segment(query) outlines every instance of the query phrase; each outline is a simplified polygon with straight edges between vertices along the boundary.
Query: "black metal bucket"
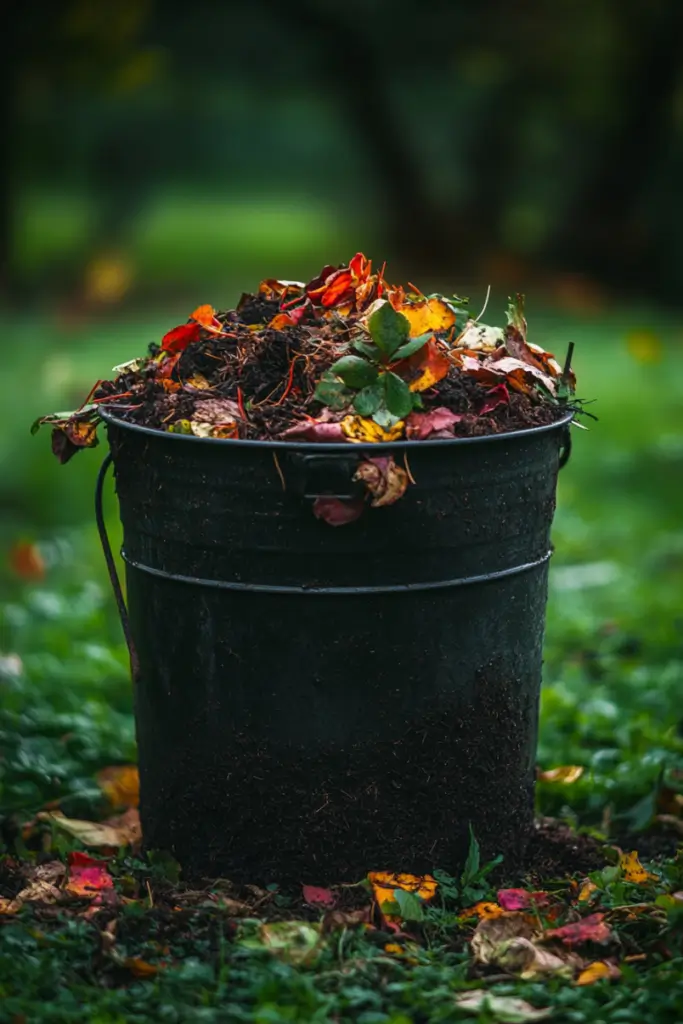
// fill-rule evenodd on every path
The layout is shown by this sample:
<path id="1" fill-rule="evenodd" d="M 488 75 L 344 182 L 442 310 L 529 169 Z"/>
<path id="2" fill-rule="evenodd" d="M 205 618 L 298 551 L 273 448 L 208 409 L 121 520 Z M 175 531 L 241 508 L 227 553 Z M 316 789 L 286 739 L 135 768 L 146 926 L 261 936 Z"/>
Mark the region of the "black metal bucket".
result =
<path id="1" fill-rule="evenodd" d="M 221 875 L 254 883 L 355 881 L 371 869 L 458 871 L 467 853 L 470 824 L 486 858 L 500 852 L 511 867 L 522 860 L 533 819 L 534 767 L 550 540 L 558 468 L 568 457 L 570 415 L 550 426 L 486 437 L 370 445 L 223 441 L 161 433 L 105 416 L 111 450 L 98 481 L 97 513 L 110 570 L 115 570 L 102 520 L 102 482 L 113 456 L 124 538 L 129 615 L 112 571 L 133 666 L 141 787 L 141 814 L 146 847 L 172 852 L 188 877 Z M 367 510 L 358 521 L 335 529 L 313 517 L 310 500 L 319 494 L 354 495 L 351 479 L 360 458 L 391 452 L 399 465 L 407 454 L 415 484 L 393 507 Z"/>

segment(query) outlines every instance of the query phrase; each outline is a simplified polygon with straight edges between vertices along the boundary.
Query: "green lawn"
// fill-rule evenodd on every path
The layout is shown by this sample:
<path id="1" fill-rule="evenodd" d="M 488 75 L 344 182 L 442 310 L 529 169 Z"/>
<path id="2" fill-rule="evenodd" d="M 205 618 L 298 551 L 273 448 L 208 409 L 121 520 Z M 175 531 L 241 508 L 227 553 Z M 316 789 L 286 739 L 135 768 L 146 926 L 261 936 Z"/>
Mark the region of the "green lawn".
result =
<path id="1" fill-rule="evenodd" d="M 627 833 L 647 853 L 662 826 L 653 821 L 661 785 L 683 789 L 683 487 L 683 335 L 678 324 L 640 310 L 620 310 L 593 321 L 572 321 L 531 309 L 531 338 L 560 355 L 574 339 L 580 392 L 600 420 L 575 433 L 572 459 L 561 476 L 548 616 L 539 763 L 544 768 L 570 763 L 585 766 L 583 777 L 571 785 L 542 784 L 538 809 L 612 841 Z M 74 335 L 39 317 L 4 323 L 5 428 L 0 438 L 0 518 L 5 553 L 19 537 L 38 541 L 49 568 L 43 584 L 20 584 L 4 566 L 0 615 L 0 748 L 0 803 L 9 820 L 25 821 L 47 801 L 60 798 L 66 815 L 96 818 L 104 809 L 94 776 L 99 767 L 135 759 L 127 663 L 92 523 L 92 492 L 103 446 L 60 468 L 49 454 L 49 434 L 30 438 L 27 427 L 38 414 L 79 404 L 93 382 L 174 324 L 178 311 L 104 322 Z M 454 1006 L 457 993 L 473 985 L 461 912 L 466 895 L 455 885 L 440 910 L 429 910 L 408 958 L 389 955 L 371 934 L 351 929 L 332 935 L 304 967 L 264 948 L 257 921 L 239 924 L 203 910 L 173 942 L 171 963 L 152 977 L 138 980 L 104 952 L 96 920 L 23 912 L 0 927 L 0 991 L 12 1020 L 62 1022 L 193 1021 L 355 1021 L 366 1024 L 510 1019 L 503 1010 L 482 1010 L 477 1018 Z M 552 1011 L 555 1022 L 665 1022 L 683 1019 L 683 954 L 679 910 L 663 902 L 661 913 L 637 932 L 632 924 L 621 933 L 621 961 L 628 951 L 643 950 L 645 958 L 622 964 L 622 979 L 581 988 L 554 976 L 545 981 L 495 978 L 487 987 L 501 997 L 513 994 Z M 640 890 L 605 875 L 598 907 L 609 910 L 626 902 L 653 905 L 674 887 L 683 891 L 683 862 L 669 855 L 653 862 L 657 881 Z M 118 940 L 127 957 L 151 958 L 154 938 L 165 930 L 163 915 L 147 927 L 142 899 L 121 911 Z M 628 332 L 645 327 L 654 330 L 661 346 L 658 362 L 637 361 L 626 346 Z M 112 869 L 123 890 L 130 875 L 160 884 L 159 868 L 120 859 Z M 113 494 L 109 520 L 117 535 Z"/>

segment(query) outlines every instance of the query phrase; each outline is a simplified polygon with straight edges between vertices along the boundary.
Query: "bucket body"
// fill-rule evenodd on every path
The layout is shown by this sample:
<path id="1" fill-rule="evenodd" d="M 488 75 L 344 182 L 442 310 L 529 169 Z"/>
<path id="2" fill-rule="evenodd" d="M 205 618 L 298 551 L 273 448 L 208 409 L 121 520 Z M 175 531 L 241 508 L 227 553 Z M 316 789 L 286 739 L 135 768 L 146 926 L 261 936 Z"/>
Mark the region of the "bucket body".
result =
<path id="1" fill-rule="evenodd" d="M 130 629 L 140 667 L 135 697 L 145 847 L 170 851 L 188 878 L 222 876 L 255 883 L 357 881 L 373 868 L 423 873 L 438 867 L 457 874 L 468 852 L 470 824 L 486 858 L 502 852 L 507 866 L 521 863 L 532 823 L 535 756 L 548 564 L 559 455 L 569 418 L 549 427 L 482 438 L 366 446 L 218 441 L 167 435 L 107 418 L 123 530 Z M 351 478 L 360 459 L 386 453 L 389 448 L 400 466 L 407 455 L 414 483 L 395 505 L 366 511 L 357 522 L 334 528 L 314 518 L 310 503 L 316 493 L 353 494 Z"/>

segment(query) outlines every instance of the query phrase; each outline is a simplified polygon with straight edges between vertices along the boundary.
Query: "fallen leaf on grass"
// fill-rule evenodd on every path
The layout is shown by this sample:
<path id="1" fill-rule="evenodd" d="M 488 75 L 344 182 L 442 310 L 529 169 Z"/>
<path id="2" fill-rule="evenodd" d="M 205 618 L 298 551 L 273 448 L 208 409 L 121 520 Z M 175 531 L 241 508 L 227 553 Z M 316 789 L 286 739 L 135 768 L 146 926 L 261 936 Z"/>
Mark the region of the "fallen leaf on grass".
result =
<path id="1" fill-rule="evenodd" d="M 645 884 L 651 881 L 658 881 L 658 877 L 645 869 L 640 862 L 637 850 L 630 853 L 622 853 L 619 858 L 619 864 L 625 881 L 635 884 Z"/>
<path id="2" fill-rule="evenodd" d="M 130 818 L 123 824 L 114 825 L 68 818 L 60 811 L 41 811 L 36 816 L 37 820 L 49 823 L 77 839 L 86 846 L 97 847 L 117 847 L 129 845 L 139 840 L 139 817 L 134 820 Z"/>
<path id="3" fill-rule="evenodd" d="M 606 943 L 613 937 L 609 925 L 605 922 L 603 913 L 595 913 L 580 920 L 546 932 L 543 938 L 550 939 L 559 939 L 566 946 L 571 947 L 587 942 Z"/>
<path id="4" fill-rule="evenodd" d="M 107 870 L 104 862 L 95 859 L 79 851 L 70 853 L 68 860 L 69 868 L 69 878 L 63 890 L 74 895 L 96 897 L 104 891 L 113 889 L 114 885 L 112 877 Z"/>
<path id="5" fill-rule="evenodd" d="M 579 986 L 585 986 L 593 984 L 598 981 L 606 979 L 616 980 L 621 976 L 621 972 L 618 966 L 608 961 L 594 961 L 581 971 L 575 983 Z"/>
<path id="6" fill-rule="evenodd" d="M 320 949 L 321 934 L 319 925 L 303 921 L 292 920 L 268 923 L 261 926 L 260 935 L 262 942 L 272 953 L 285 962 L 294 966 L 300 966 L 311 963 L 316 957 Z"/>
<path id="7" fill-rule="evenodd" d="M 540 891 L 529 891 L 518 888 L 498 890 L 497 897 L 498 903 L 504 911 L 514 911 L 526 909 L 535 906 L 541 906 L 547 904 L 548 900 L 548 893 Z"/>
<path id="8" fill-rule="evenodd" d="M 598 886 L 593 882 L 589 880 L 585 880 L 582 885 L 577 898 L 577 902 L 581 903 L 590 902 L 594 893 L 598 891 Z"/>
<path id="9" fill-rule="evenodd" d="M 330 889 L 307 885 L 303 885 L 302 889 L 303 897 L 306 903 L 331 908 L 336 902 L 336 896 Z"/>
<path id="10" fill-rule="evenodd" d="M 455 996 L 455 1004 L 459 1009 L 477 1016 L 484 1014 L 486 1020 L 493 1020 L 498 1021 L 502 1024 L 523 1024 L 528 1021 L 536 1021 L 546 1019 L 553 1014 L 552 1008 L 537 1008 L 520 998 L 509 996 L 499 996 L 482 989 L 465 991 Z"/>
<path id="11" fill-rule="evenodd" d="M 397 904 L 397 890 L 413 895 L 416 899 L 426 903 L 433 898 L 438 887 L 436 879 L 430 875 L 414 875 L 406 873 L 398 873 L 378 871 L 367 874 L 375 899 L 381 910 L 386 903 L 393 907 Z M 400 915 L 390 913 L 389 919 L 394 918 Z"/>
<path id="12" fill-rule="evenodd" d="M 137 765 L 120 765 L 105 767 L 97 773 L 96 779 L 98 784 L 113 808 L 137 808 L 139 804 L 139 775 Z"/>
<path id="13" fill-rule="evenodd" d="M 539 772 L 537 776 L 538 781 L 545 782 L 557 782 L 565 784 L 570 784 L 578 780 L 584 774 L 584 767 L 575 765 L 566 765 Z"/>
<path id="14" fill-rule="evenodd" d="M 325 933 L 346 928 L 370 924 L 371 908 L 370 905 L 350 911 L 332 910 L 325 914 L 322 923 L 322 932 Z"/>
<path id="15" fill-rule="evenodd" d="M 489 901 L 481 901 L 473 906 L 462 911 L 459 917 L 472 917 L 476 916 L 479 920 L 492 919 L 502 916 L 505 912 L 499 904 Z"/>
<path id="16" fill-rule="evenodd" d="M 154 976 L 166 965 L 160 964 L 152 964 L 140 958 L 132 957 L 124 959 L 121 965 L 129 970 L 133 976 L 139 979 L 149 978 Z"/>
<path id="17" fill-rule="evenodd" d="M 363 460 L 353 476 L 353 481 L 362 481 L 372 497 L 371 507 L 383 507 L 393 504 L 402 497 L 408 486 L 408 474 L 405 470 L 397 466 L 393 458 L 390 456 Z"/>

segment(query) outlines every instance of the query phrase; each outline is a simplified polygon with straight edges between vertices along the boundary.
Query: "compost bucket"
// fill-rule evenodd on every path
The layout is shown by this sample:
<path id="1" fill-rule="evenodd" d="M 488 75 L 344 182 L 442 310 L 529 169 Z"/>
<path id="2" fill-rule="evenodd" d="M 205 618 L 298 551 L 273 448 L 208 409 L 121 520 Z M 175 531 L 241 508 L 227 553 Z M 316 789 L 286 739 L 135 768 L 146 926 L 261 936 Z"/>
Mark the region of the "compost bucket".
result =
<path id="1" fill-rule="evenodd" d="M 120 604 L 134 669 L 143 833 L 146 847 L 171 852 L 188 878 L 223 875 L 238 881 L 354 882 L 373 869 L 458 871 L 467 855 L 470 825 L 486 858 L 501 852 L 508 867 L 521 862 L 532 824 L 535 752 L 550 539 L 558 466 L 567 459 L 569 416 L 549 426 L 477 438 L 365 445 L 213 440 L 154 431 L 105 416 L 111 450 L 98 482 L 98 516 L 109 563 L 113 567 L 101 513 L 102 481 L 112 457 L 123 529 L 128 611 Z M 367 509 L 358 521 L 335 529 L 312 515 L 311 501 L 321 493 L 350 498 L 359 459 L 391 452 L 399 465 L 407 455 L 414 484 L 400 501 L 388 508 Z"/>

